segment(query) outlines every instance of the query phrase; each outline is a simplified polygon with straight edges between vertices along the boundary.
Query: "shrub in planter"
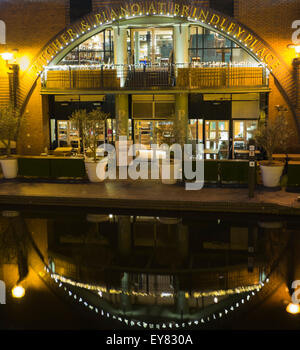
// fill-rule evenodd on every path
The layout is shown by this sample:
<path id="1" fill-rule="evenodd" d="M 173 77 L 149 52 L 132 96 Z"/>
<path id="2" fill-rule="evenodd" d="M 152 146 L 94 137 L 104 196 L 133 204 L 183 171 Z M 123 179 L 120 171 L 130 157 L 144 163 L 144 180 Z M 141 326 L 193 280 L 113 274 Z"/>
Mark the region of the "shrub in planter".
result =
<path id="1" fill-rule="evenodd" d="M 279 185 L 282 174 L 285 166 L 285 162 L 274 161 L 273 158 L 274 151 L 277 149 L 281 149 L 286 150 L 288 142 L 294 134 L 293 130 L 291 130 L 289 126 L 286 118 L 284 113 L 288 110 L 282 106 L 276 106 L 278 112 L 276 118 L 273 120 L 269 120 L 265 123 L 260 125 L 253 135 L 255 141 L 258 146 L 265 150 L 267 156 L 267 160 L 260 163 L 261 172 L 264 186 L 269 187 L 275 187 Z"/>
<path id="2" fill-rule="evenodd" d="M 157 128 L 155 133 L 158 142 L 159 138 L 163 151 L 166 144 L 169 148 L 169 150 L 166 149 L 166 157 L 160 161 L 160 170 L 161 180 L 163 184 L 176 184 L 181 172 L 182 166 L 182 159 L 176 159 L 176 149 L 175 144 L 181 144 L 181 140 L 182 138 L 178 131 L 179 129 L 175 122 L 177 122 L 175 116 L 171 118 L 172 123 L 163 125 L 159 128 Z"/>
<path id="3" fill-rule="evenodd" d="M 21 113 L 18 108 L 17 108 L 12 105 L 8 105 L 0 107 L 0 140 L 1 144 L 5 147 L 5 157 L 1 159 L 1 163 L 3 174 L 5 178 L 10 179 L 17 177 L 18 169 L 18 163 L 17 158 L 11 155 L 12 142 L 16 142 L 17 140 L 21 123 L 22 117 Z"/>
<path id="4" fill-rule="evenodd" d="M 89 179 L 92 182 L 102 182 L 105 178 L 105 172 L 108 161 L 107 157 L 103 157 L 101 158 L 97 157 L 97 153 L 98 143 L 100 137 L 103 133 L 103 129 L 105 126 L 106 119 L 108 118 L 109 114 L 105 113 L 99 108 L 96 109 L 89 112 L 85 110 L 78 110 L 73 113 L 70 120 L 76 124 L 80 132 L 82 139 L 83 150 L 84 154 L 86 171 Z"/>

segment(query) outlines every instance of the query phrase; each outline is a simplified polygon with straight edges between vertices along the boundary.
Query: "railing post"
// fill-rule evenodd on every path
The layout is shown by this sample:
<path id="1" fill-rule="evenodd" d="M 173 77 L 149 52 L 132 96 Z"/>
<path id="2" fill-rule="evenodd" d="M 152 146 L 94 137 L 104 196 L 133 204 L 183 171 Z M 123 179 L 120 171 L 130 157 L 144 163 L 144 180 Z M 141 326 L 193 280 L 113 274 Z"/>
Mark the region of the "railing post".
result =
<path id="1" fill-rule="evenodd" d="M 101 68 L 101 79 L 100 80 L 101 84 L 101 88 L 105 87 L 104 86 L 104 74 L 103 69 L 104 71 L 103 65 L 102 63 Z"/>
<path id="2" fill-rule="evenodd" d="M 266 69 L 264 66 L 262 73 L 262 80 L 263 86 L 266 86 L 267 84 L 267 78 Z"/>
<path id="3" fill-rule="evenodd" d="M 255 144 L 253 140 L 250 140 L 249 143 L 249 175 L 248 180 L 249 194 L 249 198 L 254 198 L 255 185 L 256 181 L 255 182 L 256 174 L 256 167 Z"/>
<path id="4" fill-rule="evenodd" d="M 73 88 L 72 79 L 72 74 L 71 67 L 69 67 L 69 86 L 71 90 Z"/>
<path id="5" fill-rule="evenodd" d="M 230 64 L 228 64 L 228 68 L 227 79 L 228 79 L 227 86 L 229 89 L 231 86 L 231 69 Z M 225 75 L 225 87 L 226 85 L 226 73 Z"/>

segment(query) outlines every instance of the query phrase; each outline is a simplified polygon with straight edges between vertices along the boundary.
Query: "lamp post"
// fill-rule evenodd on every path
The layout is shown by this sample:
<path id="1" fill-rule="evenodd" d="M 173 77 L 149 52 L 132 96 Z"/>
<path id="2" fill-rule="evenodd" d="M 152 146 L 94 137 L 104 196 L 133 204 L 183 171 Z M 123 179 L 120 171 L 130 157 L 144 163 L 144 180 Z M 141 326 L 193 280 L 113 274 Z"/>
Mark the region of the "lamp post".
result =
<path id="1" fill-rule="evenodd" d="M 300 57 L 300 45 L 290 44 L 287 46 L 289 49 L 294 49 L 296 54 L 296 59 Z"/>
<path id="2" fill-rule="evenodd" d="M 16 58 L 15 55 L 18 51 L 19 50 L 15 49 L 11 52 L 7 51 L 0 54 L 0 55 L 5 62 L 8 69 L 9 91 L 10 103 L 15 107 L 17 107 L 18 98 L 19 82 L 19 66 L 16 62 Z"/>

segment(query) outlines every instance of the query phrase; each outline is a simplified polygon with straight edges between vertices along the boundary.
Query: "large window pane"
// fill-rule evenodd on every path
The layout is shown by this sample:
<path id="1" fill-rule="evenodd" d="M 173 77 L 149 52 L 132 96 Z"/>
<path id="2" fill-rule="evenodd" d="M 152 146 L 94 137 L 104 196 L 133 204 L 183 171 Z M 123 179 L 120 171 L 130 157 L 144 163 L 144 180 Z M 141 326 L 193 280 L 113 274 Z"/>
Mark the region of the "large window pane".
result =
<path id="1" fill-rule="evenodd" d="M 205 29 L 199 26 L 191 26 L 190 31 L 189 50 L 190 62 L 198 63 L 203 62 L 220 62 L 227 63 L 231 62 L 236 63 L 242 63 L 247 65 L 251 65 L 256 63 L 255 59 L 251 56 L 244 50 L 240 48 L 233 42 L 220 34 L 207 29 Z"/>
<path id="2" fill-rule="evenodd" d="M 113 63 L 114 55 L 114 47 L 113 30 L 107 29 L 82 43 L 68 54 L 64 58 L 61 62 L 61 64 L 75 65 L 79 65 L 81 64 L 85 65 L 104 64 L 108 64 Z"/>

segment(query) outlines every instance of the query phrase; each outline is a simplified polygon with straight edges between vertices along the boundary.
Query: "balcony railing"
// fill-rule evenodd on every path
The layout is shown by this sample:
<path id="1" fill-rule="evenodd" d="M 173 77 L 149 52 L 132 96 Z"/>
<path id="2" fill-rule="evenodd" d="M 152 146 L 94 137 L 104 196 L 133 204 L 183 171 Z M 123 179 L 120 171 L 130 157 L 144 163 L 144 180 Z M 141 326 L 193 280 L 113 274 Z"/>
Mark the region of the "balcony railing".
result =
<path id="1" fill-rule="evenodd" d="M 85 66 L 63 66 L 47 67 L 42 76 L 42 88 L 46 90 L 56 89 L 69 89 L 116 90 L 157 89 L 203 89 L 257 87 L 268 87 L 268 70 L 263 66 L 254 66 L 206 63 L 201 65 L 171 65 L 157 66 L 135 65 Z"/>

